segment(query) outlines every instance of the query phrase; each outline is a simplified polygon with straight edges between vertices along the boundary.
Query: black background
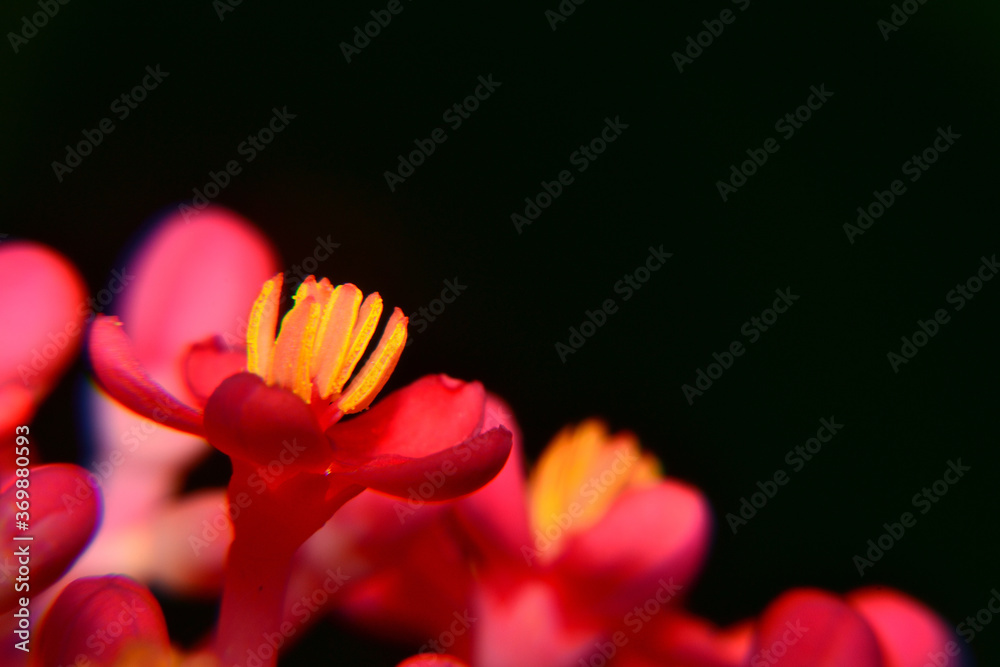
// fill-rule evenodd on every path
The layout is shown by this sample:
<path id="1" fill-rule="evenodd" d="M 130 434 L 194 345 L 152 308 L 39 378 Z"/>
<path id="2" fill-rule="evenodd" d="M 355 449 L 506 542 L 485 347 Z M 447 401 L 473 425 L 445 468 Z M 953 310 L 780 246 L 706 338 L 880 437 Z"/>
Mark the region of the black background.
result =
<path id="1" fill-rule="evenodd" d="M 408 313 L 429 304 L 455 276 L 469 288 L 407 349 L 387 391 L 434 371 L 482 381 L 514 406 L 532 458 L 562 425 L 596 414 L 633 431 L 663 459 L 667 472 L 700 486 L 713 504 L 718 524 L 712 554 L 690 605 L 723 625 L 757 613 L 783 589 L 807 584 L 841 592 L 880 583 L 913 593 L 955 624 L 983 607 L 1000 580 L 996 539 L 996 315 L 1000 282 L 990 282 L 958 313 L 945 295 L 1000 249 L 996 230 L 998 8 L 986 2 L 930 0 L 885 40 L 876 23 L 892 13 L 889 3 L 762 3 L 698 2 L 676 7 L 588 0 L 553 31 L 544 14 L 558 3 L 410 3 L 348 64 L 339 45 L 385 3 L 243 3 L 220 18 L 212 3 L 74 3 L 66 5 L 15 54 L 6 37 L 0 53 L 4 100 L 0 108 L 2 233 L 42 240 L 73 258 L 96 293 L 144 220 L 187 199 L 232 158 L 245 167 L 215 200 L 257 223 L 273 240 L 288 266 L 311 254 L 319 235 L 342 245 L 317 273 L 375 291 Z M 846 427 L 734 536 L 724 517 L 785 463 L 785 452 L 814 435 L 820 418 L 833 416 Z M 910 499 L 958 458 L 973 469 L 861 578 L 851 559 L 912 505 Z M 742 324 L 769 306 L 780 287 L 801 298 L 691 406 L 680 389 L 740 335 Z M 386 648 L 340 629 L 318 633 L 288 658 L 287 665 L 344 655 L 387 665 L 416 647 Z M 67 378 L 36 420 L 38 432 L 71 455 L 80 438 L 72 426 L 77 380 Z M 899 177 L 907 191 L 852 245 L 841 226 Z M 940 307 L 953 318 L 896 374 L 885 357 Z M 575 182 L 519 234 L 510 217 L 563 169 L 574 169 Z M 439 126 L 449 136 L 415 173 L 390 192 L 383 173 Z M 563 364 L 554 347 L 607 297 L 620 309 Z M 117 128 L 60 183 L 51 164 L 107 116 Z M 781 148 L 724 203 L 715 184 L 772 136 Z M 283 106 L 297 117 L 252 163 L 242 162 L 236 147 Z M 681 74 L 671 56 L 728 7 L 737 18 Z M 931 144 L 941 126 L 962 135 L 918 181 L 909 183 L 900 165 Z M 608 116 L 629 126 L 583 174 L 569 163 L 569 154 L 598 135 Z M 117 120 L 108 105 L 157 65 L 170 74 L 125 120 Z M 673 257 L 627 302 L 612 288 L 661 244 Z M 456 131 L 442 121 L 442 112 L 472 93 L 481 74 L 502 84 Z M 834 95 L 787 141 L 773 126 L 822 84 Z M 970 645 L 982 665 L 1000 662 L 1000 622 L 993 622 Z M 16 31 L 37 4 L 15 0 L 0 10 L 0 31 Z M 172 633 L 190 638 L 189 609 L 169 604 Z"/>

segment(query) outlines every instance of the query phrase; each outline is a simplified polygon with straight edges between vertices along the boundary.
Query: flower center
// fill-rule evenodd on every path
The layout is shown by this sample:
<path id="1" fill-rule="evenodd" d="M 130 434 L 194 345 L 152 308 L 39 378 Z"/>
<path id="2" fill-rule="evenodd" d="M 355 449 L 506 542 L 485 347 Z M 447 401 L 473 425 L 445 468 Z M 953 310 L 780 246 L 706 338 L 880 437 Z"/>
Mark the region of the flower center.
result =
<path id="1" fill-rule="evenodd" d="M 602 518 L 619 495 L 628 489 L 657 483 L 662 477 L 658 460 L 652 454 L 642 454 L 637 438 L 629 432 L 609 434 L 604 423 L 592 418 L 575 427 L 567 427 L 560 432 L 543 452 L 535 466 L 528 482 L 529 510 L 532 526 L 557 545 L 570 534 L 585 530 Z M 560 551 L 557 547 L 551 551 L 553 557 Z"/>
<path id="2" fill-rule="evenodd" d="M 275 336 L 283 277 L 280 273 L 264 284 L 252 308 L 247 333 L 247 369 L 267 382 L 290 390 L 307 403 L 322 400 L 342 414 L 359 412 L 367 408 L 389 378 L 401 355 L 406 340 L 408 320 L 399 308 L 395 308 L 386 325 L 380 341 L 361 369 L 345 388 L 373 335 L 383 310 L 382 299 L 376 291 L 362 301 L 362 292 L 352 284 L 343 284 L 334 288 L 325 277 L 318 282 L 310 274 L 294 294 L 294 305 L 282 319 L 280 333 Z"/>

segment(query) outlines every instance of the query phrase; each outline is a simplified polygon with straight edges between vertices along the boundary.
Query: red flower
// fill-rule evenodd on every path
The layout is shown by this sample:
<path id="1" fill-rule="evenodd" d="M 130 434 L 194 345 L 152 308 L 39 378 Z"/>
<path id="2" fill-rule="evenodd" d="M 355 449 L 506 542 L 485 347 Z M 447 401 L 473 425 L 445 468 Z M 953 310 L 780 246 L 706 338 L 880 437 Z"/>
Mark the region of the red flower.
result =
<path id="1" fill-rule="evenodd" d="M 501 427 L 482 431 L 486 394 L 480 383 L 466 383 L 443 376 L 429 376 L 395 392 L 366 414 L 341 422 L 342 416 L 365 410 L 388 379 L 406 343 L 406 319 L 397 308 L 389 319 L 382 338 L 361 370 L 353 374 L 376 328 L 383 307 L 377 293 L 362 301 L 360 290 L 349 283 L 335 288 L 327 281 L 308 277 L 295 293 L 295 302 L 276 334 L 282 281 L 280 274 L 265 283 L 248 317 L 246 356 L 215 339 L 193 348 L 186 364 L 186 379 L 197 404 L 189 406 L 171 395 L 146 373 L 117 318 L 99 317 L 91 330 L 90 353 L 96 376 L 108 393 L 127 407 L 173 428 L 203 436 L 232 459 L 234 472 L 229 488 L 229 502 L 242 508 L 229 558 L 218 639 L 220 655 L 225 661 L 241 659 L 258 648 L 264 633 L 280 620 L 281 601 L 292 555 L 341 505 L 367 487 L 402 497 L 430 479 L 435 479 L 434 500 L 446 500 L 475 491 L 501 469 L 511 447 L 511 434 Z"/>

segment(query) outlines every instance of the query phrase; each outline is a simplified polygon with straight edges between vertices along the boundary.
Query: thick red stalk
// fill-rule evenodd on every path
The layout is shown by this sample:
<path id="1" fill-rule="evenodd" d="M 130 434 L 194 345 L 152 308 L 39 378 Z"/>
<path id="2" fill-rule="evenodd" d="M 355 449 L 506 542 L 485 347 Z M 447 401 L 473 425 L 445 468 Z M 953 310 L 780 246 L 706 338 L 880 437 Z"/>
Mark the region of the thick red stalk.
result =
<path id="1" fill-rule="evenodd" d="M 290 574 L 292 558 L 299 547 L 328 520 L 337 509 L 364 488 L 356 485 L 343 483 L 322 474 L 280 472 L 274 476 L 264 468 L 257 469 L 246 463 L 234 460 L 234 470 L 228 492 L 231 514 L 236 516 L 234 520 L 234 540 L 229 553 L 220 617 L 215 646 L 222 667 L 273 666 L 278 660 L 269 638 L 280 632 L 285 591 Z"/>

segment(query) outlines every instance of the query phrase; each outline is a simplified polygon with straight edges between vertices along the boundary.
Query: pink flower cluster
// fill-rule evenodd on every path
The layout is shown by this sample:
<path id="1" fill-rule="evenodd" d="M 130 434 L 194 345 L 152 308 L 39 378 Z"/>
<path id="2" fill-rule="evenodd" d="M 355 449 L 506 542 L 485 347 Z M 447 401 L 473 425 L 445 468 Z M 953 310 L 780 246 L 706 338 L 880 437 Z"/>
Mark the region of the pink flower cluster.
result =
<path id="1" fill-rule="evenodd" d="M 16 532 L 13 505 L 29 489 L 32 521 L 30 644 L 0 648 L 3 665 L 166 665 L 263 667 L 277 664 L 281 653 L 329 616 L 416 649 L 399 667 L 734 667 L 782 666 L 921 667 L 953 640 L 950 629 L 928 607 L 898 591 L 875 587 L 841 595 L 808 588 L 783 592 L 757 617 L 722 629 L 684 608 L 708 552 L 713 522 L 709 503 L 697 488 L 663 475 L 658 461 L 628 432 L 613 433 L 595 419 L 563 429 L 526 474 L 520 432 L 509 407 L 477 382 L 430 375 L 377 399 L 405 348 L 407 320 L 398 308 L 390 314 L 377 343 L 369 348 L 384 310 L 380 296 L 310 276 L 298 286 L 288 307 L 273 248 L 248 222 L 214 207 L 191 223 L 167 218 L 145 240 L 128 268 L 134 275 L 110 318 L 88 308 L 84 283 L 70 262 L 47 247 L 20 241 L 0 245 L 0 320 L 19 324 L 0 328 L 0 431 L 8 439 L 22 426 L 33 456 L 29 475 L 15 473 L 13 456 L 0 459 L 0 538 L 10 544 Z M 33 442 L 30 425 L 35 411 L 84 344 L 97 381 L 88 398 L 98 462 L 92 472 L 67 463 L 39 464 L 45 444 Z M 173 644 L 150 584 L 179 596 L 221 597 L 218 622 L 192 651 Z M 229 488 L 179 494 L 181 479 L 212 447 L 228 455 L 233 467 Z M 8 638 L 25 625 L 10 573 L 0 591 L 0 625 Z"/>

